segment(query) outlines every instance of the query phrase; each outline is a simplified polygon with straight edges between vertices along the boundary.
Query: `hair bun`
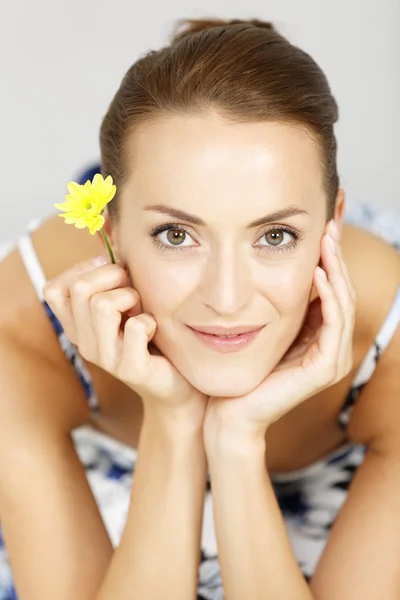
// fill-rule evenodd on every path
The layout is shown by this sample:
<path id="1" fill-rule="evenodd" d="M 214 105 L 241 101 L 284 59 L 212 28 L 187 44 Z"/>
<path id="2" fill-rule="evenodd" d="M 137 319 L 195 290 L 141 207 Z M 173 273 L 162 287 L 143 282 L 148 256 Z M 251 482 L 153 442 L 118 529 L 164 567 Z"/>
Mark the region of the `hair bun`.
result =
<path id="1" fill-rule="evenodd" d="M 219 27 L 227 27 L 231 25 L 236 25 L 240 24 L 245 25 L 249 25 L 274 31 L 276 31 L 274 26 L 271 22 L 267 22 L 256 19 L 246 20 L 235 19 L 231 20 L 215 19 L 180 19 L 176 27 L 172 38 L 172 42 L 177 41 L 189 35 L 208 29 Z"/>

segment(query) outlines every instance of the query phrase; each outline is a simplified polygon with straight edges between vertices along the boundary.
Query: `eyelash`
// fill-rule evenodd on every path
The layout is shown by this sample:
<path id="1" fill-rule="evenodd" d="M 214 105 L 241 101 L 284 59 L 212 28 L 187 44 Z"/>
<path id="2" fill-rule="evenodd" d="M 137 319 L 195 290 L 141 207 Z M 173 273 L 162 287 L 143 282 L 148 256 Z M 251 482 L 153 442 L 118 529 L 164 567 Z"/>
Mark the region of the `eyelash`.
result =
<path id="1" fill-rule="evenodd" d="M 294 249 L 301 239 L 300 233 L 286 226 L 281 225 L 271 227 L 264 231 L 262 235 L 257 239 L 260 239 L 267 234 L 273 231 L 282 231 L 290 234 L 294 238 L 291 242 L 282 246 L 259 246 L 255 249 L 263 253 L 268 252 L 268 253 L 285 252 Z M 188 251 L 193 247 L 181 246 L 170 246 L 160 242 L 157 236 L 165 231 L 174 230 L 181 231 L 192 237 L 189 231 L 184 227 L 175 223 L 165 223 L 165 224 L 157 227 L 150 231 L 149 234 L 153 239 L 153 244 L 158 248 L 162 250 L 183 251 Z"/>

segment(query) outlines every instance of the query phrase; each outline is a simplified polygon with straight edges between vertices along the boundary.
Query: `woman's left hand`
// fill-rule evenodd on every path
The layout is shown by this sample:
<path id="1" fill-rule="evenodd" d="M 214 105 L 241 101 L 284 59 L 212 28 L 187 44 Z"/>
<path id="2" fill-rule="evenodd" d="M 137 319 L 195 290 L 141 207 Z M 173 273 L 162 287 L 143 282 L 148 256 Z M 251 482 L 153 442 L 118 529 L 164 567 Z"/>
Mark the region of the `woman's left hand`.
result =
<path id="1" fill-rule="evenodd" d="M 316 266 L 313 282 L 319 297 L 311 303 L 303 326 L 295 341 L 274 369 L 254 391 L 245 396 L 234 398 L 209 398 L 204 425 L 204 437 L 206 445 L 212 444 L 222 430 L 228 434 L 242 432 L 264 437 L 266 429 L 283 415 L 308 398 L 344 378 L 352 369 L 352 341 L 354 325 L 355 303 L 355 293 L 342 257 L 339 240 L 339 234 L 335 224 L 331 221 L 321 241 L 321 256 L 324 270 Z"/>

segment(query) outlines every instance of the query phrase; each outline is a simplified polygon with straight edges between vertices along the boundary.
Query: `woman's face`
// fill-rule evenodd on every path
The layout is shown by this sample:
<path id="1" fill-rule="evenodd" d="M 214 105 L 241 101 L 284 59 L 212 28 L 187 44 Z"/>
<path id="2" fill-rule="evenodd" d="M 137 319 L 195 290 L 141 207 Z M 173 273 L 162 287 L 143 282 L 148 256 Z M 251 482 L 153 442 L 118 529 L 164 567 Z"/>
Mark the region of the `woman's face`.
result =
<path id="1" fill-rule="evenodd" d="M 301 326 L 309 304 L 313 273 L 320 257 L 320 240 L 324 231 L 326 199 L 324 192 L 320 160 L 316 144 L 309 133 L 295 126 L 275 123 L 228 124 L 215 114 L 204 116 L 177 116 L 160 119 L 135 132 L 130 154 L 132 163 L 131 174 L 120 194 L 120 220 L 112 234 L 119 255 L 128 265 L 134 286 L 141 296 L 143 311 L 153 314 L 158 325 L 154 343 L 194 387 L 206 394 L 223 397 L 244 395 L 256 388 L 275 366 L 294 340 Z M 194 329 L 221 328 L 214 333 L 229 335 L 238 326 L 244 331 L 257 328 L 259 332 L 230 339 L 196 333 Z"/>

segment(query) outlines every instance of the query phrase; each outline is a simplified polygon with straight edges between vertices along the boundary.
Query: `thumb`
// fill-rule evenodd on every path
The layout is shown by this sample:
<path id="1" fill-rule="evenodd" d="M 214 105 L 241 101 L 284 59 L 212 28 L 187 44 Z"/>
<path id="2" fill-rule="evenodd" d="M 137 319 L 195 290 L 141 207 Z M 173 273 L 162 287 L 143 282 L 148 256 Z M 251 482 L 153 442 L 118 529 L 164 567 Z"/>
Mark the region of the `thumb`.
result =
<path id="1" fill-rule="evenodd" d="M 152 340 L 155 334 L 157 328 L 157 324 L 153 316 L 147 313 L 141 313 L 136 316 L 134 320 L 141 322 L 144 326 L 146 334 L 148 338 L 148 343 Z"/>

